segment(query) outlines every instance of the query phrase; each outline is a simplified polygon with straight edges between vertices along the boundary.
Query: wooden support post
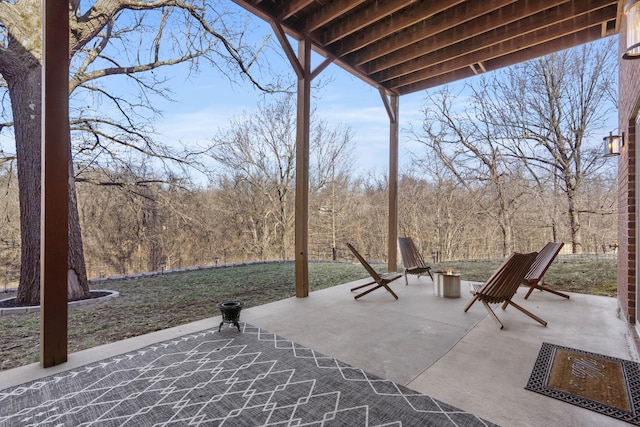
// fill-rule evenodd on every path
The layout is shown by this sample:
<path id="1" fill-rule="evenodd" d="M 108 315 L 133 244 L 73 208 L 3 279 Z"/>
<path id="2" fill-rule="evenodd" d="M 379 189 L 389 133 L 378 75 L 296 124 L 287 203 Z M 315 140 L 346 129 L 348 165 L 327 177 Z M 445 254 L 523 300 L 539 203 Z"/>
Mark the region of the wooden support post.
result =
<path id="1" fill-rule="evenodd" d="M 397 240 L 398 210 L 398 167 L 399 123 L 398 119 L 399 111 L 399 96 L 394 94 L 388 97 L 383 89 L 379 90 L 390 120 L 390 138 L 389 161 L 389 186 L 388 229 L 388 271 L 391 272 L 397 271 Z"/>
<path id="2" fill-rule="evenodd" d="M 298 51 L 298 59 L 302 67 L 302 74 L 298 79 L 297 102 L 297 127 L 296 150 L 296 189 L 295 212 L 295 263 L 296 297 L 307 297 L 309 293 L 308 264 L 308 228 L 309 164 L 310 118 L 310 91 L 312 78 L 311 73 L 311 43 L 309 39 L 304 39 L 299 42 Z"/>
<path id="3" fill-rule="evenodd" d="M 307 38 L 298 42 L 298 56 L 296 57 L 283 29 L 277 22 L 272 21 L 271 25 L 298 78 L 297 101 L 296 167 L 295 234 L 295 265 L 296 297 L 307 297 L 309 293 L 308 266 L 308 219 L 309 161 L 310 121 L 310 103 L 311 81 L 323 71 L 335 58 L 327 57 L 315 70 L 311 71 L 311 41 Z"/>
<path id="4" fill-rule="evenodd" d="M 41 215 L 41 328 L 40 362 L 42 367 L 50 367 L 67 361 L 67 286 L 68 252 L 69 158 L 70 153 L 69 128 L 68 78 L 69 74 L 69 1 L 57 0 L 44 0 L 43 8 L 42 127 Z"/>

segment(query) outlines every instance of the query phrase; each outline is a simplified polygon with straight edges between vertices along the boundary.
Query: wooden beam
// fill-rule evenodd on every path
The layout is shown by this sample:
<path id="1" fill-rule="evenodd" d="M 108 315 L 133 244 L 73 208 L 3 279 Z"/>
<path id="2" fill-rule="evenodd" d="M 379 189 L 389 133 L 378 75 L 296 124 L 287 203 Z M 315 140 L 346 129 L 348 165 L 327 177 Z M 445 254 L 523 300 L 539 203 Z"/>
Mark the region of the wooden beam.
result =
<path id="1" fill-rule="evenodd" d="M 378 88 L 383 104 L 387 112 L 389 118 L 391 122 L 397 121 L 396 120 L 396 113 L 394 110 L 389 96 L 387 95 L 386 90 L 381 87 L 379 88 Z"/>
<path id="2" fill-rule="evenodd" d="M 541 28 L 534 31 L 523 31 L 522 35 L 492 44 L 486 43 L 475 44 L 468 43 L 477 50 L 466 53 L 462 53 L 468 49 L 466 43 L 461 43 L 453 48 L 440 51 L 430 54 L 431 60 L 422 57 L 419 62 L 425 65 L 424 69 L 416 64 L 410 65 L 404 71 L 391 69 L 375 75 L 375 79 L 382 82 L 388 82 L 389 87 L 396 88 L 401 87 L 427 79 L 439 74 L 445 74 L 454 70 L 479 62 L 485 63 L 490 60 L 509 55 L 514 52 L 526 50 L 532 47 L 554 40 L 562 40 L 566 38 L 576 40 L 574 34 L 581 34 L 583 29 L 596 26 L 600 29 L 601 20 L 611 12 L 605 8 L 597 11 L 586 13 L 569 20 L 564 20 L 545 28 Z M 397 74 L 406 72 L 411 67 L 410 74 L 394 77 Z M 581 43 L 592 40 L 591 38 Z M 568 32 L 568 28 L 574 31 Z M 559 48 L 554 51 L 562 50 Z"/>
<path id="3" fill-rule="evenodd" d="M 398 120 L 399 108 L 399 96 L 393 94 L 388 102 L 394 114 L 390 114 L 390 142 L 389 165 L 389 190 L 388 235 L 388 272 L 393 272 L 397 271 L 397 239 L 398 217 L 398 170 L 399 124 Z"/>
<path id="4" fill-rule="evenodd" d="M 296 297 L 307 297 L 309 293 L 308 264 L 309 259 L 308 252 L 308 221 L 309 211 L 308 207 L 309 185 L 309 158 L 310 124 L 311 64 L 311 43 L 308 39 L 304 39 L 299 42 L 298 51 L 298 57 L 303 69 L 303 75 L 298 80 L 297 103 L 296 165 L 296 188 L 295 211 L 295 263 Z"/>
<path id="5" fill-rule="evenodd" d="M 341 0 L 337 2 L 328 3 L 321 7 L 317 12 L 310 15 L 303 25 L 309 33 L 313 32 L 321 27 L 341 18 L 355 8 L 368 0 Z"/>
<path id="6" fill-rule="evenodd" d="M 582 44 L 600 39 L 600 26 L 596 25 L 592 27 L 559 39 L 553 39 L 520 51 L 515 51 L 509 55 L 499 56 L 483 63 L 486 70 L 491 71 L 536 58 Z M 408 94 L 450 83 L 465 78 L 475 75 L 468 66 L 460 69 L 438 74 L 433 77 L 403 86 L 398 86 L 394 88 L 401 94 Z"/>
<path id="7" fill-rule="evenodd" d="M 322 63 L 319 64 L 312 72 L 310 77 L 312 80 L 316 77 L 334 61 L 334 58 L 330 57 L 331 58 L 325 58 Z"/>
<path id="8" fill-rule="evenodd" d="M 436 49 L 441 48 L 473 35 L 504 25 L 501 21 L 509 19 L 515 20 L 519 17 L 531 15 L 530 7 L 524 8 L 518 4 L 513 4 L 518 0 L 498 0 L 490 2 L 477 2 L 460 4 L 430 19 L 430 25 L 416 25 L 404 32 L 394 37 L 382 40 L 378 43 L 366 47 L 349 56 L 347 60 L 359 66 L 373 61 L 379 58 L 383 58 L 382 63 L 389 62 L 390 66 L 407 60 L 419 55 L 421 41 L 430 41 L 429 46 L 437 45 Z M 369 73 L 380 71 L 374 62 L 363 69 L 369 69 Z M 548 0 L 536 0 L 535 3 L 548 4 Z M 498 12 L 505 6 L 509 6 L 502 12 L 494 14 L 490 12 Z M 482 25 L 477 24 L 478 19 L 482 19 Z M 456 22 L 456 26 L 452 27 L 451 22 Z M 554 0 L 559 3 L 567 0 Z M 465 31 L 472 34 L 464 36 Z M 544 10 L 544 5 L 537 11 Z"/>
<path id="9" fill-rule="evenodd" d="M 285 20 L 306 8 L 308 6 L 315 3 L 316 0 L 289 0 L 291 1 L 283 2 L 282 5 L 281 10 L 278 17 L 281 20 Z"/>
<path id="10" fill-rule="evenodd" d="M 397 12 L 415 2 L 415 0 L 407 0 L 403 1 L 387 1 L 381 2 L 377 1 L 358 11 L 359 12 L 348 17 L 350 19 L 344 19 L 332 25 L 326 30 L 322 36 L 322 40 L 325 45 L 331 44 L 361 30 L 379 20 L 383 17 L 388 16 Z"/>
<path id="11" fill-rule="evenodd" d="M 491 26 L 485 34 L 470 33 L 460 37 L 460 41 L 443 48 L 440 43 L 429 40 L 417 44 L 415 50 L 409 54 L 401 64 L 373 74 L 374 78 L 379 81 L 389 81 L 441 63 L 453 63 L 456 59 L 464 56 L 468 65 L 479 61 L 473 61 L 468 59 L 471 53 L 496 46 L 503 46 L 506 55 L 511 52 L 505 49 L 524 49 L 539 42 L 536 37 L 541 34 L 547 38 L 552 30 L 558 38 L 570 33 L 578 31 L 606 18 L 608 11 L 606 7 L 594 13 L 590 7 L 583 7 L 589 2 L 588 0 L 578 5 L 568 4 L 538 13 L 491 30 Z M 495 48 L 493 53 L 498 56 L 502 54 Z M 574 25 L 566 25 L 568 20 Z M 462 68 L 453 65 L 453 69 Z M 516 44 L 509 41 L 518 40 Z M 582 16 L 580 20 L 575 19 Z"/>
<path id="12" fill-rule="evenodd" d="M 421 0 L 391 16 L 388 16 L 372 25 L 366 28 L 366 31 L 362 31 L 340 41 L 332 50 L 336 56 L 343 56 L 363 48 L 375 42 L 414 25 L 427 21 L 430 17 L 466 0 L 444 1 Z"/>
<path id="13" fill-rule="evenodd" d="M 447 74 L 439 75 L 425 80 L 421 82 L 398 87 L 396 89 L 401 95 L 408 94 L 427 89 L 451 83 L 456 81 L 465 79 L 477 75 L 472 71 L 471 67 L 465 67 L 451 72 Z"/>
<path id="14" fill-rule="evenodd" d="M 290 62 L 298 78 L 299 79 L 304 77 L 304 73 L 303 68 L 291 45 L 288 40 L 284 30 L 279 22 L 275 20 L 271 20 L 271 26 L 274 33 L 279 41 L 282 48 Z"/>
<path id="15" fill-rule="evenodd" d="M 280 25 L 279 38 L 286 34 L 298 40 L 305 38 L 313 44 L 312 49 L 327 58 L 333 58 L 335 63 L 375 87 L 384 87 L 387 92 L 404 93 L 411 87 L 430 87 L 435 81 L 453 81 L 423 70 L 442 70 L 451 77 L 482 69 L 473 64 L 483 64 L 521 49 L 525 50 L 534 45 L 546 43 L 546 38 L 530 41 L 521 37 L 525 31 L 545 30 L 561 21 L 565 23 L 564 30 L 558 37 L 571 37 L 582 29 L 573 26 L 579 10 L 594 14 L 596 10 L 606 10 L 606 16 L 599 23 L 601 30 L 600 38 L 617 32 L 623 4 L 621 0 L 495 0 L 488 2 L 457 0 L 353 0 L 320 2 L 316 0 L 293 0 L 289 2 L 246 0 L 233 0 L 265 19 L 274 20 Z M 473 52 L 491 47 L 489 57 L 476 56 Z M 467 55 L 466 72 L 459 71 L 458 65 Z M 519 37 L 523 43 L 520 47 L 510 41 Z M 436 68 L 442 62 L 451 62 L 451 66 Z M 558 18 L 560 9 L 567 14 Z M 495 44 L 505 45 L 502 52 Z M 577 44 L 587 42 L 575 40 Z"/>
<path id="16" fill-rule="evenodd" d="M 488 72 L 514 64 L 523 62 L 533 58 L 537 58 L 583 44 L 597 40 L 601 38 L 601 30 L 599 24 L 594 25 L 581 31 L 567 35 L 559 39 L 551 39 L 543 43 L 540 43 L 522 50 L 514 51 L 508 55 L 503 55 L 483 63 Z"/>
<path id="17" fill-rule="evenodd" d="M 69 157 L 70 156 L 68 86 L 69 88 L 69 5 L 67 0 L 44 0 L 43 7 L 42 129 L 41 208 L 41 278 L 40 363 L 42 367 L 50 367 L 67 361 L 67 289 L 68 255 Z"/>

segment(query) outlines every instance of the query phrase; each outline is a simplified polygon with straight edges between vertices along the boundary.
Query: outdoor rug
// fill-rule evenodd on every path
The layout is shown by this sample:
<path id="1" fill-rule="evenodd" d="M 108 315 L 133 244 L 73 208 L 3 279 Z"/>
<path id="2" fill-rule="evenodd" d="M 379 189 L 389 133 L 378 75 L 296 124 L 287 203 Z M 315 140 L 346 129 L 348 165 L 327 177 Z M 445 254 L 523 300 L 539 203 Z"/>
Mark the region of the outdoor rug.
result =
<path id="1" fill-rule="evenodd" d="M 547 343 L 543 343 L 529 380 L 525 388 L 535 392 L 634 424 L 640 425 L 640 364 L 631 361 Z"/>
<path id="2" fill-rule="evenodd" d="M 0 391 L 0 426 L 252 426 L 487 426 L 491 424 L 475 416 L 390 381 L 382 379 L 256 327 L 241 323 L 242 333 L 234 327 L 226 327 L 219 333 L 217 328 L 188 335 L 8 389 Z"/>

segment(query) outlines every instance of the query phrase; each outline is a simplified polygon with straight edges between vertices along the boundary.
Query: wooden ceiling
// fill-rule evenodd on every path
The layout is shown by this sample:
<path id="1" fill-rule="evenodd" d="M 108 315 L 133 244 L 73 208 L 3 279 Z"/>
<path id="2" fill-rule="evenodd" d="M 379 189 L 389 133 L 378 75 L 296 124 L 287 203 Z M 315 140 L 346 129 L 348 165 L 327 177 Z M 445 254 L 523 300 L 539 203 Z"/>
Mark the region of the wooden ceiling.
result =
<path id="1" fill-rule="evenodd" d="M 408 94 L 514 64 L 618 33 L 623 0 L 267 0 L 234 0 L 240 5 L 274 25 L 298 41 L 306 37 L 312 41 L 313 49 L 374 86 L 385 89 L 389 94 Z"/>

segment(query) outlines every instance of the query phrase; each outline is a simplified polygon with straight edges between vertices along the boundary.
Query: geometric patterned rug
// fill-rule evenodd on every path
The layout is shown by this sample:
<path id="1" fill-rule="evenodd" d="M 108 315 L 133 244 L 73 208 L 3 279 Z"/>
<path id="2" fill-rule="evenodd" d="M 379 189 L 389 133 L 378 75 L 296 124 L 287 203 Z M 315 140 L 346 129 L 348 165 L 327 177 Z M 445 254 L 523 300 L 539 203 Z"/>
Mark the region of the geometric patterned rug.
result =
<path id="1" fill-rule="evenodd" d="M 220 332 L 215 328 L 146 347 L 142 349 L 0 391 L 0 426 L 291 426 L 490 426 L 494 425 L 473 415 L 387 380 L 369 374 L 361 370 L 245 323 L 241 323 L 242 334 L 232 325 L 226 325 Z"/>
<path id="2" fill-rule="evenodd" d="M 633 424 L 640 425 L 640 364 L 632 361 L 551 344 L 544 342 L 525 389 L 532 391 L 606 415 Z"/>

